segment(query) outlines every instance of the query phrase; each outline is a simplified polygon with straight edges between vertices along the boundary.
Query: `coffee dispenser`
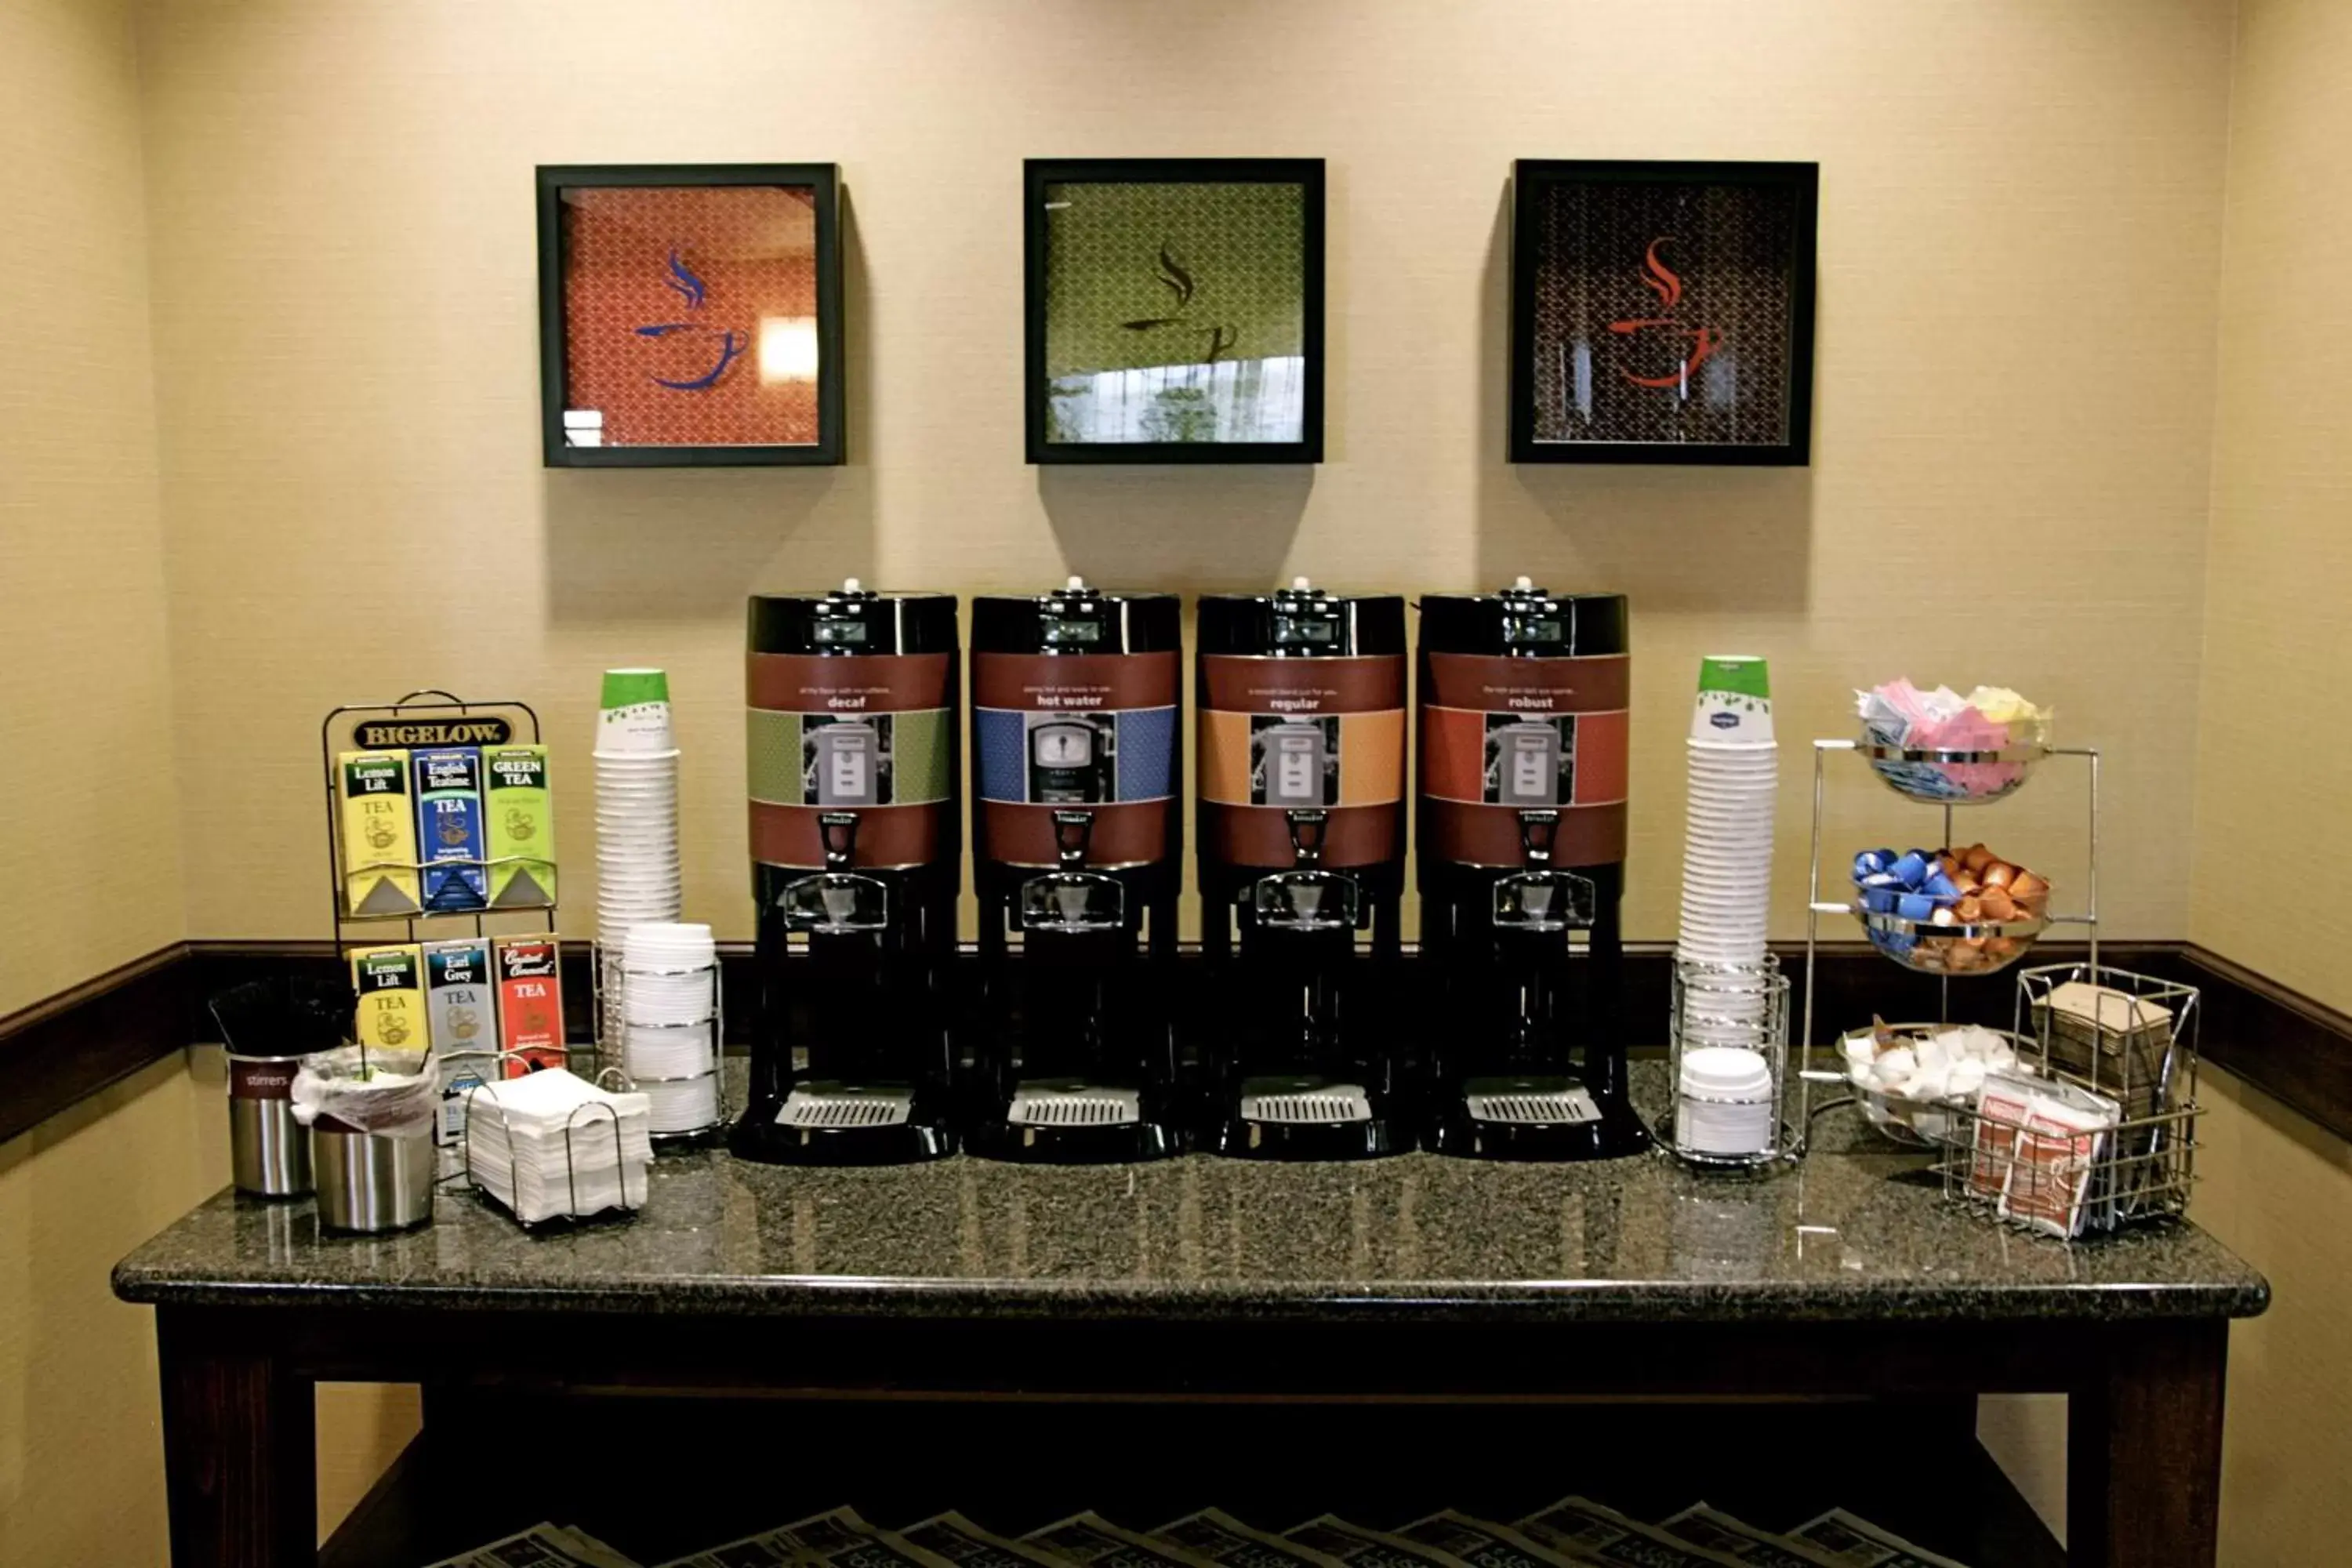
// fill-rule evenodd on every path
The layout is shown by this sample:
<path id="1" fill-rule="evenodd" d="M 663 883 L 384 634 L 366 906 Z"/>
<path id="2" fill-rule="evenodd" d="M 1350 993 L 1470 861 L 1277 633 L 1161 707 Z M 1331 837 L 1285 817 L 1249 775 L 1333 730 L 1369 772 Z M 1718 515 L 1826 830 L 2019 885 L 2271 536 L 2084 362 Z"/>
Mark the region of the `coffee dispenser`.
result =
<path id="1" fill-rule="evenodd" d="M 1626 839 L 1630 658 L 1627 600 L 1613 595 L 1555 595 L 1524 579 L 1492 595 L 1430 595 L 1422 600 L 1417 705 L 1420 756 L 1416 862 L 1422 901 L 1422 959 L 1429 973 L 1429 1142 L 1444 1152 L 1500 1159 L 1585 1159 L 1636 1152 L 1649 1142 L 1628 1101 L 1622 1016 L 1622 955 L 1620 920 Z"/>
<path id="2" fill-rule="evenodd" d="M 1181 611 L 1174 595 L 1100 593 L 1073 577 L 1065 588 L 1033 597 L 983 597 L 974 600 L 971 680 L 975 787 L 973 826 L 986 1037 L 979 1049 L 969 1136 L 974 1152 L 1003 1159 L 1067 1163 L 1144 1160 L 1178 1152 L 1181 1129 L 1172 1105 L 1174 1062 L 1169 993 L 1181 878 L 1181 816 L 1175 787 L 1180 760 Z"/>
<path id="3" fill-rule="evenodd" d="M 834 593 L 753 597 L 750 604 L 748 758 L 760 997 L 749 1105 L 730 1142 L 743 1158 L 803 1163 L 879 1163 L 927 1159 L 954 1152 L 947 973 L 954 950 L 961 848 L 956 601 L 935 594 L 876 594 L 852 579 Z"/>
<path id="4" fill-rule="evenodd" d="M 1385 996 L 1395 972 L 1404 856 L 1404 605 L 1399 596 L 1336 596 L 1301 579 L 1271 595 L 1206 595 L 1199 602 L 1197 679 L 1199 867 L 1211 1007 L 1200 1033 L 1213 1042 L 1211 1143 L 1230 1155 L 1305 1159 L 1365 1157 L 1411 1147 Z"/>

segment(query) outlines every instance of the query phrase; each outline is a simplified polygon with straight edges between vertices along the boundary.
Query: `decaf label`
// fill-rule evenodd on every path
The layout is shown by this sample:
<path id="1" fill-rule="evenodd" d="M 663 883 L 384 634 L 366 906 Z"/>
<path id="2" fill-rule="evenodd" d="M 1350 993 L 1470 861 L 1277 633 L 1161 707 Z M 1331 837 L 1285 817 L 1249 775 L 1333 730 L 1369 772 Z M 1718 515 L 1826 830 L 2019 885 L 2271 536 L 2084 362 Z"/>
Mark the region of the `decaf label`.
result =
<path id="1" fill-rule="evenodd" d="M 364 749 L 505 744 L 513 738 L 513 725 L 508 719 L 493 715 L 434 720 L 414 719 L 363 721 L 354 727 L 354 744 Z"/>

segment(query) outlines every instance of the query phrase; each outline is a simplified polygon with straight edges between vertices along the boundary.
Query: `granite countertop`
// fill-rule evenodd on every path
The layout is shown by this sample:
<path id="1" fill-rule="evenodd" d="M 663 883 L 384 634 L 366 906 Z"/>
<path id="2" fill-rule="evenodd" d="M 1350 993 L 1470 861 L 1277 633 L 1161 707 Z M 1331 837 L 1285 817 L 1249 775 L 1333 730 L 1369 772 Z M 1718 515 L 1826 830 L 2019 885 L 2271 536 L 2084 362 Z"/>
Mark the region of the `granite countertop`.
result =
<path id="1" fill-rule="evenodd" d="M 2269 1301 L 2264 1279 L 2192 1224 L 2163 1224 L 2073 1247 L 1992 1224 L 1946 1201 L 1925 1157 L 1887 1145 L 1846 1109 L 1816 1120 L 1814 1150 L 1799 1167 L 1763 1180 L 1702 1176 L 1657 1155 L 1566 1166 L 1496 1164 L 1418 1154 L 1355 1164 L 1276 1164 L 1197 1156 L 1137 1167 L 1016 1166 L 968 1158 L 888 1169 L 789 1169 L 744 1163 L 717 1151 L 666 1154 L 656 1162 L 648 1204 L 635 1219 L 525 1231 L 472 1194 L 444 1189 L 432 1225 L 403 1235 L 350 1237 L 321 1233 L 311 1204 L 216 1195 L 133 1252 L 114 1271 L 117 1294 L 134 1302 L 805 1315 L 1219 1317 L 1776 1321 L 2212 1318 L 2256 1315 Z M 1662 1086 L 1663 1068 L 1637 1062 L 1637 1088 Z"/>

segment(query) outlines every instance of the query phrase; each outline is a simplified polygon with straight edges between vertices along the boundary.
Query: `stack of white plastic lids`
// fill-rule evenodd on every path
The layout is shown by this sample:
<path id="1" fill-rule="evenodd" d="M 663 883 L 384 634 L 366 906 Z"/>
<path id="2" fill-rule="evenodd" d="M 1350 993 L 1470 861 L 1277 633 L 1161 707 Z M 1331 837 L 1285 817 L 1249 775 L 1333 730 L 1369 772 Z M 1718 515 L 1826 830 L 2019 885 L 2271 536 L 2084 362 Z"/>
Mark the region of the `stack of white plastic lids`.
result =
<path id="1" fill-rule="evenodd" d="M 656 1135 L 677 1135 L 706 1131 L 719 1120 L 718 956 L 711 929 L 706 924 L 659 922 L 634 925 L 622 935 L 620 961 L 623 1015 L 622 1059 L 624 1069 L 649 1103 L 650 1131 Z"/>
<path id="2" fill-rule="evenodd" d="M 1767 664 L 1761 657 L 1730 656 L 1704 658 L 1687 755 L 1686 830 L 1677 959 L 1696 965 L 1758 965 L 1766 952 L 1778 763 Z"/>
<path id="3" fill-rule="evenodd" d="M 682 910 L 682 879 L 677 827 L 677 761 L 667 676 L 659 669 L 623 668 L 604 672 L 594 759 L 597 789 L 598 924 L 602 939 L 600 984 L 605 1015 L 598 1019 L 598 1042 L 609 1047 L 617 1028 L 621 979 L 618 959 L 621 934 L 636 925 L 677 921 Z"/>
<path id="4" fill-rule="evenodd" d="M 646 1201 L 651 1159 L 647 1100 L 642 1094 L 607 1092 L 563 1069 L 554 1068 L 484 1085 L 469 1094 L 467 1104 L 467 1169 L 472 1179 L 526 1225 L 561 1216 L 584 1216 L 616 1207 L 638 1207 Z"/>

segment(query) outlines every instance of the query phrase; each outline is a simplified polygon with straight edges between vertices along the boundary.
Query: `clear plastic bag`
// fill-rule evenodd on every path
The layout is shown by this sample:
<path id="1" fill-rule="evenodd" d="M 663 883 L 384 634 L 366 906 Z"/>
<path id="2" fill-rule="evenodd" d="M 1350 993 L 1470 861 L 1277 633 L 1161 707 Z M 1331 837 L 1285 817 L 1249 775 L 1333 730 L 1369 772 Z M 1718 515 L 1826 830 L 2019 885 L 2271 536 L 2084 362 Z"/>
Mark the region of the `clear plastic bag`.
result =
<path id="1" fill-rule="evenodd" d="M 310 1127 L 322 1115 L 348 1128 L 373 1135 L 428 1135 L 439 1111 L 440 1086 L 426 1054 L 347 1047 L 304 1058 L 291 1087 L 292 1112 L 299 1123 Z"/>

